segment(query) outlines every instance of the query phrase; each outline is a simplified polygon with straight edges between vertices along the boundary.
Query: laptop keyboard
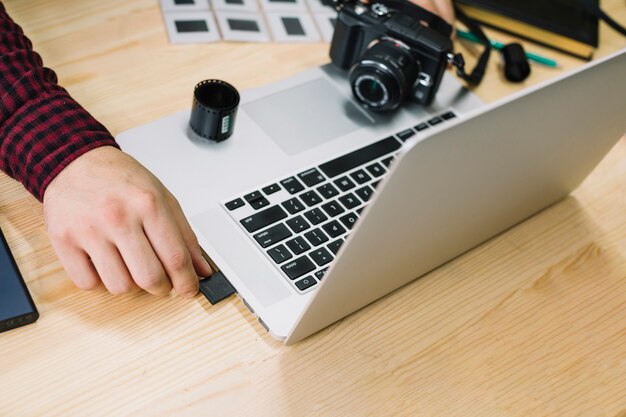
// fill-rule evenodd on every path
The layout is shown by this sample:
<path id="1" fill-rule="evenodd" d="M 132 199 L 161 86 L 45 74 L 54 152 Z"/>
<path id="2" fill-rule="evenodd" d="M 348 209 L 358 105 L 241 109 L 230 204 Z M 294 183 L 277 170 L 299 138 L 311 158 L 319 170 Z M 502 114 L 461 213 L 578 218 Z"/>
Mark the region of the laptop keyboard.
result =
<path id="1" fill-rule="evenodd" d="M 454 113 L 449 111 L 418 125 L 326 162 L 229 200 L 222 205 L 242 227 L 245 232 L 264 253 L 293 287 L 300 293 L 307 292 L 323 279 L 324 274 L 357 221 L 360 215 L 375 191 L 376 187 L 387 171 L 402 143 L 421 131 L 456 117 Z"/>

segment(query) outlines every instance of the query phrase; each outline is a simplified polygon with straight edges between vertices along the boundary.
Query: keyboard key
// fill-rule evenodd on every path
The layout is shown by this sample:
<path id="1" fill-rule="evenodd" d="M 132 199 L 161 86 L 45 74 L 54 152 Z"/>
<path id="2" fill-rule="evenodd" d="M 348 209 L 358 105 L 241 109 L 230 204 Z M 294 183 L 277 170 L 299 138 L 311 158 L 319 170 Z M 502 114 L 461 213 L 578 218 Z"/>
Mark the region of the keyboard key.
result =
<path id="1" fill-rule="evenodd" d="M 304 186 L 294 177 L 290 177 L 280 182 L 283 187 L 291 194 L 295 194 L 303 190 Z"/>
<path id="2" fill-rule="evenodd" d="M 325 163 L 319 166 L 320 170 L 330 178 L 333 178 L 343 173 L 383 156 L 400 148 L 402 144 L 393 137 L 388 137 L 379 141 Z"/>
<path id="3" fill-rule="evenodd" d="M 291 214 L 294 214 L 299 212 L 305 209 L 305 206 L 295 197 L 293 198 L 288 200 L 282 203 L 283 207 Z"/>
<path id="4" fill-rule="evenodd" d="M 297 216 L 295 217 L 290 219 L 286 221 L 287 225 L 296 233 L 298 233 L 310 228 L 311 227 L 307 221 L 301 216 Z"/>
<path id="5" fill-rule="evenodd" d="M 302 201 L 304 201 L 305 204 L 310 207 L 315 205 L 321 202 L 322 198 L 315 191 L 311 190 L 300 194 L 299 196 Z"/>
<path id="6" fill-rule="evenodd" d="M 389 167 L 394 159 L 396 159 L 392 156 L 387 158 L 386 158 L 381 161 L 381 163 L 387 167 Z"/>
<path id="7" fill-rule="evenodd" d="M 455 113 L 452 112 L 452 111 L 448 111 L 450 112 L 445 113 L 440 117 L 444 119 L 445 120 L 449 120 L 456 117 Z"/>
<path id="8" fill-rule="evenodd" d="M 329 268 L 325 268 L 320 270 L 319 270 L 314 273 L 314 274 L 318 281 L 321 281 L 323 278 L 328 269 Z"/>
<path id="9" fill-rule="evenodd" d="M 269 201 L 258 191 L 253 192 L 245 195 L 244 198 L 253 208 L 257 210 L 261 208 L 269 205 Z"/>
<path id="10" fill-rule="evenodd" d="M 306 241 L 303 237 L 299 236 L 286 242 L 287 247 L 296 255 L 298 255 L 307 251 L 312 247 L 306 242 Z"/>
<path id="11" fill-rule="evenodd" d="M 323 266 L 327 264 L 333 260 L 333 257 L 329 251 L 324 248 L 319 248 L 309 253 L 309 255 L 318 266 Z"/>
<path id="12" fill-rule="evenodd" d="M 312 271 L 316 268 L 312 261 L 305 255 L 290 261 L 286 264 L 281 267 L 284 273 L 292 280 L 300 277 Z"/>
<path id="13" fill-rule="evenodd" d="M 321 209 L 317 208 L 316 208 L 304 213 L 304 216 L 314 225 L 316 225 L 323 222 L 328 219 L 328 218 Z"/>
<path id="14" fill-rule="evenodd" d="M 335 200 L 325 204 L 321 206 L 324 210 L 330 217 L 334 217 L 344 212 L 345 211 L 339 203 Z"/>
<path id="15" fill-rule="evenodd" d="M 267 251 L 269 255 L 274 261 L 275 263 L 279 264 L 287 260 L 292 258 L 293 256 L 282 243 L 273 248 Z"/>
<path id="16" fill-rule="evenodd" d="M 379 186 L 380 180 L 377 181 L 375 181 L 370 184 L 374 189 L 377 188 L 378 184 Z"/>
<path id="17" fill-rule="evenodd" d="M 360 169 L 349 175 L 359 184 L 363 184 L 371 180 L 371 178 L 364 170 Z"/>
<path id="18" fill-rule="evenodd" d="M 418 132 L 429 128 L 429 125 L 426 123 L 421 123 L 416 126 L 415 127 L 415 128 Z"/>
<path id="19" fill-rule="evenodd" d="M 240 222 L 248 232 L 252 233 L 260 229 L 270 225 L 274 223 L 287 217 L 287 213 L 279 206 L 273 206 L 240 220 Z"/>
<path id="20" fill-rule="evenodd" d="M 305 238 L 314 246 L 318 246 L 324 243 L 329 240 L 328 236 L 327 236 L 318 228 L 316 228 L 304 234 Z"/>
<path id="21" fill-rule="evenodd" d="M 407 129 L 403 131 L 396 134 L 396 136 L 400 138 L 403 142 L 407 140 L 411 137 L 415 135 L 415 131 L 414 131 L 411 129 Z"/>
<path id="22" fill-rule="evenodd" d="M 295 283 L 296 287 L 300 290 L 303 291 L 311 287 L 316 284 L 316 283 L 315 279 L 310 276 L 300 280 Z"/>
<path id="23" fill-rule="evenodd" d="M 339 192 L 332 184 L 328 183 L 317 188 L 317 190 L 324 198 L 329 199 L 339 194 Z"/>
<path id="24" fill-rule="evenodd" d="M 443 119 L 437 116 L 438 117 L 431 118 L 433 119 L 428 120 L 428 124 L 431 126 L 434 126 L 444 121 L 443 120 Z"/>
<path id="25" fill-rule="evenodd" d="M 325 179 L 323 175 L 315 168 L 312 168 L 297 175 L 307 187 L 312 187 L 324 181 Z"/>
<path id="26" fill-rule="evenodd" d="M 231 211 L 241 207 L 245 205 L 244 201 L 240 198 L 237 198 L 225 204 L 226 208 Z"/>
<path id="27" fill-rule="evenodd" d="M 345 232 L 346 230 L 338 221 L 334 220 L 322 226 L 322 227 L 325 232 L 332 238 L 339 236 Z"/>
<path id="28" fill-rule="evenodd" d="M 354 194 L 350 193 L 349 193 L 337 199 L 348 209 L 351 209 L 361 204 Z"/>
<path id="29" fill-rule="evenodd" d="M 258 199 L 263 198 L 263 196 L 259 191 L 255 191 L 248 194 L 244 195 L 244 199 L 249 203 Z"/>
<path id="30" fill-rule="evenodd" d="M 339 249 L 344 242 L 344 240 L 342 239 L 337 239 L 326 246 L 336 255 Z"/>
<path id="31" fill-rule="evenodd" d="M 349 213 L 339 218 L 341 219 L 340 220 L 348 229 L 352 229 L 354 225 L 358 219 L 358 216 L 354 213 Z"/>
<path id="32" fill-rule="evenodd" d="M 366 167 L 367 171 L 375 177 L 379 177 L 385 174 L 386 170 L 382 165 L 378 163 L 374 163 Z"/>
<path id="33" fill-rule="evenodd" d="M 258 210 L 263 207 L 267 206 L 270 204 L 268 200 L 265 198 L 263 197 L 257 200 L 252 203 L 250 203 L 252 207 L 256 210 Z"/>
<path id="34" fill-rule="evenodd" d="M 266 195 L 270 195 L 280 190 L 280 186 L 278 184 L 274 183 L 275 184 L 272 184 L 263 188 L 262 190 Z"/>
<path id="35" fill-rule="evenodd" d="M 369 186 L 365 186 L 355 191 L 356 194 L 365 202 L 367 202 L 371 197 L 373 193 L 373 189 Z"/>
<path id="36" fill-rule="evenodd" d="M 355 187 L 356 185 L 347 177 L 342 177 L 337 180 L 334 181 L 334 183 L 340 190 L 345 191 L 349 190 Z"/>
<path id="37" fill-rule="evenodd" d="M 255 235 L 254 234 L 254 239 L 258 242 L 261 247 L 266 248 L 291 236 L 292 234 L 287 228 L 284 224 L 280 223 L 265 230 Z"/>

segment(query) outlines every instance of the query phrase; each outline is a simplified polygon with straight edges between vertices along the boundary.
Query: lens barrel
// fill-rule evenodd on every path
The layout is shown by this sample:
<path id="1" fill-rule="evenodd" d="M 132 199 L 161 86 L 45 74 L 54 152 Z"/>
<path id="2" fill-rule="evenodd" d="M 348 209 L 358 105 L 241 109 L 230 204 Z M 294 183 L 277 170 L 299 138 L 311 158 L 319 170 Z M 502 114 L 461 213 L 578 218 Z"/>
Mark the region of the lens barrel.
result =
<path id="1" fill-rule="evenodd" d="M 419 73 L 420 67 L 412 51 L 402 44 L 393 40 L 384 39 L 378 42 L 369 48 L 352 68 L 349 75 L 351 85 L 354 96 L 366 107 L 375 111 L 387 111 L 396 109 L 411 91 Z"/>

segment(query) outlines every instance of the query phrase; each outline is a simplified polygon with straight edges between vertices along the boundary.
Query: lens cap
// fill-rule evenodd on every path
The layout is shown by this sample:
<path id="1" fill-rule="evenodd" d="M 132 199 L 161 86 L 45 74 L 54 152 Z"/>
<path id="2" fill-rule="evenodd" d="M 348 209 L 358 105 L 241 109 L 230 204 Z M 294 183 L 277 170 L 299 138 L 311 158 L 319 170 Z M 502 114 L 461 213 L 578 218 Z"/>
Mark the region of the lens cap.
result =
<path id="1" fill-rule="evenodd" d="M 212 79 L 202 81 L 195 86 L 191 115 L 189 123 L 191 129 L 199 136 L 214 141 L 219 142 L 228 139 L 233 133 L 236 114 L 240 100 L 240 96 L 236 88 L 226 82 L 219 80 Z"/>
<path id="2" fill-rule="evenodd" d="M 504 73 L 507 80 L 514 82 L 522 82 L 529 76 L 531 69 L 523 47 L 520 43 L 511 43 L 503 47 L 501 51 L 504 63 Z"/>

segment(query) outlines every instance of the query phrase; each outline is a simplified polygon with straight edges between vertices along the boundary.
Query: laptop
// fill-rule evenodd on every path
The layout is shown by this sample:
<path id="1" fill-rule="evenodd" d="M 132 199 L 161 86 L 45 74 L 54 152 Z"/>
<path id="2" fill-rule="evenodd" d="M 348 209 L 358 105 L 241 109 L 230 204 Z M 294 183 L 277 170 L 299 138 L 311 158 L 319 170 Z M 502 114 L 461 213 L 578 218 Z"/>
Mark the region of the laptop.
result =
<path id="1" fill-rule="evenodd" d="M 240 298 L 272 336 L 290 344 L 301 340 L 417 278 L 567 196 L 584 179 L 626 131 L 626 82 L 626 49 L 557 78 L 486 106 L 447 73 L 433 106 L 425 108 L 409 103 L 393 114 L 371 114 L 354 103 L 344 74 L 330 66 L 311 69 L 291 78 L 243 94 L 233 137 L 222 143 L 210 143 L 195 137 L 188 127 L 189 111 L 184 111 L 122 133 L 117 138 L 122 148 L 154 172 L 179 200 L 203 248 L 235 288 Z"/>

